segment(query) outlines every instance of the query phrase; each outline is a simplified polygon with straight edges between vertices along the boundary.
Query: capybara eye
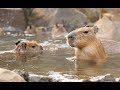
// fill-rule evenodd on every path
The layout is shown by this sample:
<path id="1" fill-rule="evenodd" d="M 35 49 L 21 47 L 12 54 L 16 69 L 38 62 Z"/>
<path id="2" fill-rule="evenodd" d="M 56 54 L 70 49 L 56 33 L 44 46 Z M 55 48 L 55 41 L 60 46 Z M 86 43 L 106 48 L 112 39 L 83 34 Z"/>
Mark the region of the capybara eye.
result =
<path id="1" fill-rule="evenodd" d="M 84 31 L 83 33 L 87 34 L 89 31 Z"/>
<path id="2" fill-rule="evenodd" d="M 32 46 L 32 48 L 35 48 L 35 46 Z"/>

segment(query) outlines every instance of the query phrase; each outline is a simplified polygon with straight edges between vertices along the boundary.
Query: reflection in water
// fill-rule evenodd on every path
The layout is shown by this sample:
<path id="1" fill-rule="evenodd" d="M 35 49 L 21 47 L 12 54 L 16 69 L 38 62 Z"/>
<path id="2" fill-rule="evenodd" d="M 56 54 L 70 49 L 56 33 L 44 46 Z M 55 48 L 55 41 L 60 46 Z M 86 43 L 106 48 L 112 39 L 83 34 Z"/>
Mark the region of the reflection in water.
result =
<path id="1" fill-rule="evenodd" d="M 97 65 L 95 62 L 89 61 L 79 60 L 75 60 L 75 74 L 78 76 L 82 75 L 87 77 L 92 76 L 97 76 L 101 74 L 103 66 L 101 63 L 101 65 Z"/>

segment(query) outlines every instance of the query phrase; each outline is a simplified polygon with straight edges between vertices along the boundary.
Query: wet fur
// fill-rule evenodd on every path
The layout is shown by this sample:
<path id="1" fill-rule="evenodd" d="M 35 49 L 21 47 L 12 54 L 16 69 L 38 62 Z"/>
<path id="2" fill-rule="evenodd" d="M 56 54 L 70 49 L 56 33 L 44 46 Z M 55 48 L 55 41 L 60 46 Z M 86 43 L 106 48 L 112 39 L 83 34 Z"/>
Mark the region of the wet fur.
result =
<path id="1" fill-rule="evenodd" d="M 69 33 L 67 37 L 67 43 L 71 46 L 75 48 L 75 54 L 76 60 L 90 60 L 94 61 L 98 63 L 99 62 L 104 62 L 106 59 L 107 55 L 101 42 L 95 35 L 96 34 L 98 29 L 97 29 L 96 25 L 95 27 L 83 27 L 75 30 Z"/>
<path id="2" fill-rule="evenodd" d="M 7 51 L 0 51 L 0 60 L 6 60 L 21 59 L 24 55 L 24 57 L 28 56 L 27 57 L 31 55 L 33 56 L 34 55 L 37 53 L 38 55 L 40 53 L 41 54 L 43 50 L 43 48 L 40 44 L 33 40 L 34 41 L 24 40 L 18 40 L 15 44 L 15 49 Z"/>

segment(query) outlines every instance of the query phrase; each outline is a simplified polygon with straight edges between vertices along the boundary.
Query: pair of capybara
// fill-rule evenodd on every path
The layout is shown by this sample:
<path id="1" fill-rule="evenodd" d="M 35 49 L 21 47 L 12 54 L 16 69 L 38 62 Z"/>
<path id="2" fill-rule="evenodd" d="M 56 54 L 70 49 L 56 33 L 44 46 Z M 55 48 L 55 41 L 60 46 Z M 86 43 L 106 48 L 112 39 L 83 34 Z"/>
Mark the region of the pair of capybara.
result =
<path id="1" fill-rule="evenodd" d="M 78 60 L 91 60 L 96 62 L 97 63 L 101 62 L 105 62 L 108 55 L 106 54 L 108 53 L 101 40 L 97 37 L 96 38 L 96 34 L 98 31 L 98 27 L 96 26 L 91 27 L 87 26 L 79 28 L 75 30 L 74 30 L 71 32 L 66 36 L 67 40 L 67 42 L 70 46 L 75 48 L 75 59 Z M 3 57 L 4 59 L 4 54 L 11 53 L 15 53 L 20 54 L 35 52 L 39 52 L 43 51 L 43 47 L 38 43 L 36 41 L 22 40 L 18 40 L 20 41 L 16 42 L 16 46 L 14 50 L 2 52 L 0 53 L 0 57 Z M 117 52 L 116 50 L 115 54 Z M 118 47 L 113 47 L 116 48 Z M 119 54 L 119 49 L 118 52 Z M 107 44 L 109 44 L 108 42 Z M 111 48 L 110 46 L 109 48 Z"/>
<path id="2" fill-rule="evenodd" d="M 51 29 L 49 26 L 49 29 L 45 27 L 36 27 L 32 25 L 27 27 L 25 31 L 24 32 L 24 33 L 26 36 L 30 34 L 40 36 L 46 36 L 44 37 L 49 36 L 51 35 L 53 39 L 65 39 L 65 35 L 69 34 L 68 33 L 63 24 L 56 23 L 58 24 L 53 25 Z M 49 30 L 50 29 L 52 30 Z"/>

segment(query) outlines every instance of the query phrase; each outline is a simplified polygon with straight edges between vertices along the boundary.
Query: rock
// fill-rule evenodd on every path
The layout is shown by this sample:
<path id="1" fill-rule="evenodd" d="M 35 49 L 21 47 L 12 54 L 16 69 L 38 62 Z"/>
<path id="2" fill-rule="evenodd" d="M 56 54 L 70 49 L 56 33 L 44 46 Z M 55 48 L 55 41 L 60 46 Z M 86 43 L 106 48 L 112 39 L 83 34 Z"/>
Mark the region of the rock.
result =
<path id="1" fill-rule="evenodd" d="M 101 10 L 97 8 L 77 8 L 77 9 L 86 15 L 91 22 L 97 22 L 95 21 L 99 20 L 101 14 Z"/>
<path id="2" fill-rule="evenodd" d="M 75 78 L 74 80 L 71 75 L 63 74 L 62 74 L 58 72 L 50 71 L 48 74 L 50 75 L 39 75 L 33 74 L 29 74 L 29 82 L 83 82 L 84 80 L 85 79 L 80 79 L 80 80 Z"/>
<path id="3" fill-rule="evenodd" d="M 111 20 L 110 21 L 108 17 L 104 17 L 102 18 L 95 23 L 96 24 L 94 25 L 98 27 L 98 33 L 96 33 L 96 36 L 100 38 L 112 40 L 116 40 L 116 32 L 117 34 L 115 25 Z"/>
<path id="4" fill-rule="evenodd" d="M 16 69 L 14 70 L 13 71 L 22 77 L 27 81 L 29 81 L 29 73 L 25 71 Z"/>
<path id="5" fill-rule="evenodd" d="M 18 29 L 23 30 L 24 30 L 26 26 L 25 17 L 24 19 L 24 14 L 21 8 L 17 9 L 19 8 L 16 8 L 12 9 L 14 8 L 8 9 L 9 8 L 5 9 L 7 8 L 1 8 L 0 11 L 1 15 L 0 13 L 0 27 L 6 27 L 11 26 Z"/>
<path id="6" fill-rule="evenodd" d="M 50 27 L 56 24 L 56 23 L 63 24 L 64 24 L 67 31 L 69 32 L 73 30 L 74 30 L 74 29 L 79 27 L 79 28 L 86 25 L 89 21 L 86 15 L 81 12 L 78 10 L 74 8 L 55 8 L 53 11 L 51 19 L 49 25 Z"/>
<path id="7" fill-rule="evenodd" d="M 87 24 L 89 20 L 88 19 L 86 16 L 86 15 L 74 8 L 35 8 L 32 13 L 32 14 L 30 18 L 30 23 L 35 26 L 40 27 L 38 26 L 51 27 L 57 23 L 64 24 L 66 25 L 64 26 L 68 29 L 72 30 L 78 27 L 85 26 L 86 24 L 86 22 Z"/>
<path id="8" fill-rule="evenodd" d="M 120 21 L 113 21 L 116 27 L 117 32 L 116 37 L 116 39 L 120 41 Z"/>
<path id="9" fill-rule="evenodd" d="M 32 12 L 32 14 L 30 18 L 28 19 L 30 19 L 30 23 L 35 26 L 39 27 L 40 26 L 46 26 L 44 27 L 48 26 L 51 16 L 52 12 L 51 12 L 50 8 L 34 8 Z"/>
<path id="10" fill-rule="evenodd" d="M 111 40 L 101 39 L 101 43 L 102 43 L 105 49 L 108 54 L 116 54 L 120 53 L 120 42 L 113 40 Z"/>
<path id="11" fill-rule="evenodd" d="M 63 74 L 59 72 L 50 71 L 48 74 L 50 75 L 48 75 L 51 79 L 52 77 L 53 82 L 83 82 L 84 80 L 85 79 L 81 79 L 73 78 L 74 75 Z"/>
<path id="12" fill-rule="evenodd" d="M 94 82 L 115 82 L 115 78 L 110 74 L 105 74 L 107 75 L 103 75 L 95 77 L 89 77 L 91 78 L 87 81 Z"/>
<path id="13" fill-rule="evenodd" d="M 51 78 L 47 76 L 39 75 L 33 74 L 29 74 L 29 82 L 52 82 L 52 78 Z"/>
<path id="14" fill-rule="evenodd" d="M 40 75 L 34 74 L 29 72 L 29 73 L 25 71 L 21 70 L 18 70 L 17 69 L 13 70 L 13 71 L 21 76 L 28 82 L 120 82 L 120 77 L 116 78 L 112 75 L 111 74 L 107 74 L 98 76 L 90 77 L 87 79 L 80 79 L 76 78 L 75 79 L 76 75 L 63 74 L 60 72 L 56 72 L 52 71 L 48 72 L 48 75 Z"/>
<path id="15" fill-rule="evenodd" d="M 3 28 L 5 35 L 15 34 L 20 35 L 24 34 L 22 33 L 24 32 L 20 29 L 12 26 L 7 26 L 9 27 L 3 27 Z"/>
<path id="16" fill-rule="evenodd" d="M 101 8 L 103 14 L 104 13 L 114 13 L 115 14 L 120 13 L 120 8 Z"/>
<path id="17" fill-rule="evenodd" d="M 0 68 L 0 82 L 26 82 L 21 76 L 12 71 L 6 69 Z"/>
<path id="18" fill-rule="evenodd" d="M 115 79 L 112 75 L 108 75 L 106 76 L 100 80 L 97 81 L 99 82 L 115 82 Z"/>

